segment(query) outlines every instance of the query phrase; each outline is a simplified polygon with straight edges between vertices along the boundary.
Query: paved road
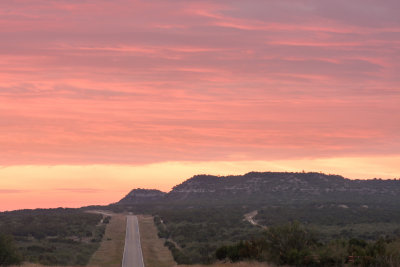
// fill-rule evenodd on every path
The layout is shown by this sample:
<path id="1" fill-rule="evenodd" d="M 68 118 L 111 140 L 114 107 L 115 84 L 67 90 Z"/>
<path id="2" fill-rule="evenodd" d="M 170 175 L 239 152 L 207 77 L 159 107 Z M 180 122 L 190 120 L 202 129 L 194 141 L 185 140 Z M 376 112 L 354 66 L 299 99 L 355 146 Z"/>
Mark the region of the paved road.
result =
<path id="1" fill-rule="evenodd" d="M 144 267 L 142 252 L 140 241 L 140 236 L 137 216 L 129 215 L 127 217 L 126 234 L 124 252 L 123 258 L 122 267 Z"/>

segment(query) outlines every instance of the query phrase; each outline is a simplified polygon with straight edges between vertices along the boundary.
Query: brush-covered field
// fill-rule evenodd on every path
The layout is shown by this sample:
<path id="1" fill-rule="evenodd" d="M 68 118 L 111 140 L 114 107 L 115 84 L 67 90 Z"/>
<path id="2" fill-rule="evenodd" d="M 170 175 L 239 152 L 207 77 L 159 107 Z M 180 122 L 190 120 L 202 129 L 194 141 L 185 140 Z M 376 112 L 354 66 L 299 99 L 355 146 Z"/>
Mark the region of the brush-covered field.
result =
<path id="1" fill-rule="evenodd" d="M 92 255 L 99 247 L 104 234 L 107 223 L 102 214 L 93 214 L 82 211 L 78 209 L 60 209 L 36 210 L 24 210 L 0 213 L 0 234 L 12 242 L 20 261 L 48 265 L 87 265 Z"/>

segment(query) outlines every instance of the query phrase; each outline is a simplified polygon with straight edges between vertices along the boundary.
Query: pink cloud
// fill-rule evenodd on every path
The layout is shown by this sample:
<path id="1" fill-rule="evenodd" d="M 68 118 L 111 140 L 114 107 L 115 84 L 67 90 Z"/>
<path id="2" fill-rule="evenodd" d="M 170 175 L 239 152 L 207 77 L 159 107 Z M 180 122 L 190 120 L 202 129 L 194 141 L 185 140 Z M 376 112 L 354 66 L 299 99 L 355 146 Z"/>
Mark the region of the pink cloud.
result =
<path id="1" fill-rule="evenodd" d="M 239 154 L 248 159 L 299 158 L 305 157 L 397 154 L 400 148 L 399 123 L 400 119 L 399 60 L 400 21 L 394 13 L 399 4 L 395 1 L 296 1 L 256 1 L 249 3 L 242 1 L 104 1 L 24 1 L 0 2 L 0 151 L 1 165 L 16 164 L 144 163 L 175 160 L 217 160 L 232 159 Z"/>

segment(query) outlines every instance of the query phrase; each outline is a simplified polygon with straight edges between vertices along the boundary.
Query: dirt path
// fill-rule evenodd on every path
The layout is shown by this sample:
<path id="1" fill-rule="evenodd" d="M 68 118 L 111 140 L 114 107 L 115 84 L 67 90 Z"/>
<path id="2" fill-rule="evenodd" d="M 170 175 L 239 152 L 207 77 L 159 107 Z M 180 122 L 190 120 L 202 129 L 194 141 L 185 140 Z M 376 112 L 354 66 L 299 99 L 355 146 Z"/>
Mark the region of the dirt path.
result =
<path id="1" fill-rule="evenodd" d="M 264 229 L 265 229 L 268 227 L 258 224 L 256 220 L 254 219 L 255 217 L 258 213 L 258 211 L 256 210 L 251 212 L 250 212 L 246 214 L 244 214 L 244 220 L 245 220 L 252 224 L 253 225 L 258 226 Z"/>

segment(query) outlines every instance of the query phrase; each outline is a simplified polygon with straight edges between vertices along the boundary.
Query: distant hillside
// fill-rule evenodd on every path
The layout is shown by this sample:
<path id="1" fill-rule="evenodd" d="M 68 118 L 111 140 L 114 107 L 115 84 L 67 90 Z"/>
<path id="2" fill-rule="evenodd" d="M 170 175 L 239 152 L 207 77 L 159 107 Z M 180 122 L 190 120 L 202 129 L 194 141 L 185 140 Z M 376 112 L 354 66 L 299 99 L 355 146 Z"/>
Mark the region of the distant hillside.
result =
<path id="1" fill-rule="evenodd" d="M 152 202 L 156 202 L 162 199 L 163 199 L 166 194 L 166 193 L 159 190 L 153 189 L 134 189 L 131 191 L 123 198 L 117 203 L 122 204 L 135 204 Z"/>
<path id="2" fill-rule="evenodd" d="M 309 230 L 318 240 L 317 244 L 323 244 L 320 259 L 340 251 L 340 260 L 346 260 L 355 241 L 364 244 L 378 240 L 400 240 L 400 180 L 384 180 L 380 179 L 362 180 L 352 180 L 336 175 L 328 175 L 320 173 L 257 172 L 251 172 L 244 175 L 228 176 L 197 175 L 176 186 L 168 193 L 157 193 L 153 190 L 134 190 L 118 203 L 107 207 L 117 212 L 132 212 L 138 214 L 153 214 L 159 237 L 165 238 L 165 244 L 171 251 L 176 262 L 182 264 L 212 263 L 219 251 L 234 251 L 227 248 L 233 244 L 239 244 L 236 251 L 242 251 L 243 240 L 249 240 L 251 248 L 245 251 L 262 251 L 255 248 L 252 242 L 266 236 L 266 229 L 285 229 L 280 227 L 296 221 L 304 225 L 305 230 L 295 236 L 296 240 Z M 286 232 L 272 230 L 273 240 Z M 323 266 L 334 265 L 329 257 L 329 264 L 315 264 L 312 266 Z M 312 246 L 310 255 L 317 255 L 317 249 Z M 262 243 L 261 247 L 266 247 L 269 243 Z M 280 241 L 276 247 L 282 247 Z M 333 252 L 326 252 L 329 247 Z M 350 245 L 345 247 L 343 241 Z M 300 266 L 311 266 L 306 263 Z M 290 253 L 296 250 L 290 249 Z"/>
<path id="3" fill-rule="evenodd" d="M 176 186 L 168 194 L 157 190 L 135 189 L 119 202 L 119 204 L 131 204 L 155 202 L 172 202 L 191 203 L 195 202 L 210 203 L 214 204 L 220 202 L 224 203 L 228 202 L 233 203 L 287 203 L 319 201 L 366 202 L 385 203 L 398 201 L 400 192 L 400 180 L 384 180 L 380 179 L 360 180 L 352 180 L 336 175 L 328 175 L 320 173 L 300 173 L 278 172 L 251 172 L 244 175 L 230 176 L 197 175 Z"/>

